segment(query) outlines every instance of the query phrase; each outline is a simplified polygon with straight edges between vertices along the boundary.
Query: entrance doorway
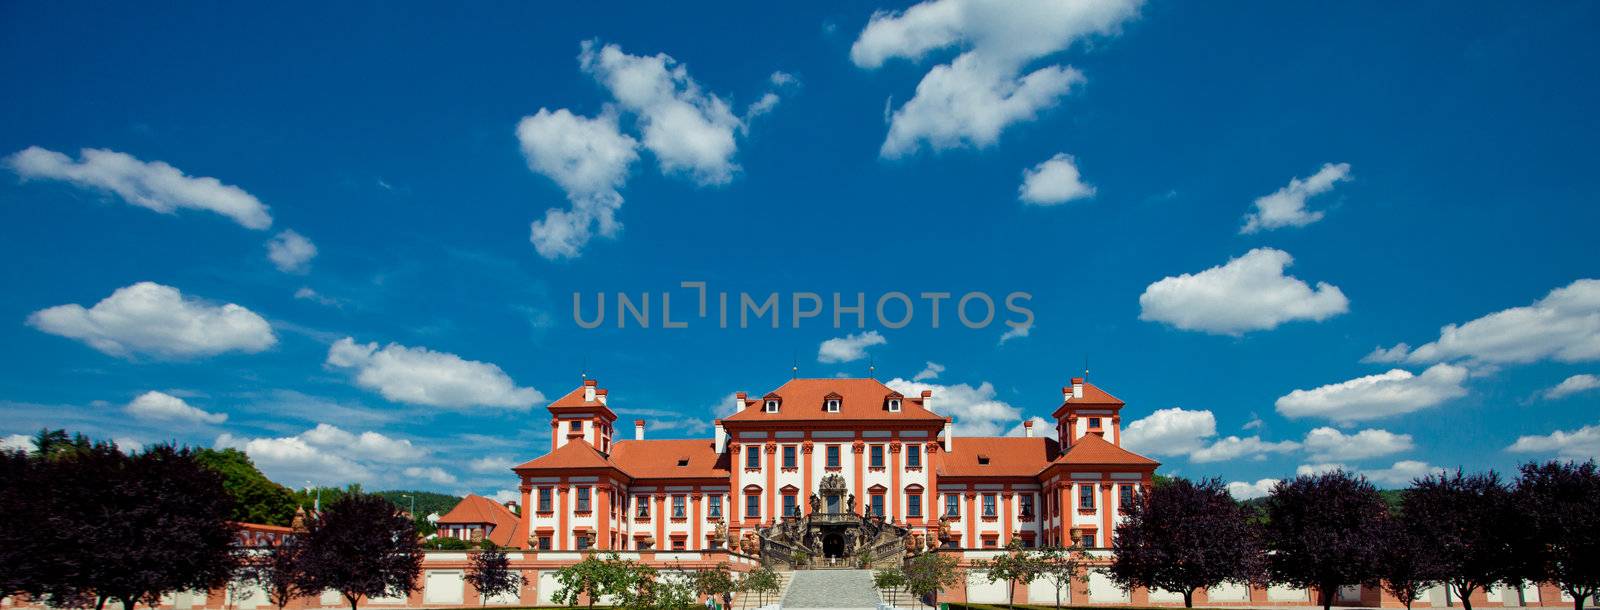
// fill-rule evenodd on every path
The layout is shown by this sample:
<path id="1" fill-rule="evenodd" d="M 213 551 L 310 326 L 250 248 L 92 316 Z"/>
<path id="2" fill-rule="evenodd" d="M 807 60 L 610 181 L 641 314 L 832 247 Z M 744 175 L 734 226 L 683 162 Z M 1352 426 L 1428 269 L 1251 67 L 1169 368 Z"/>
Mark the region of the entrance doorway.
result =
<path id="1" fill-rule="evenodd" d="M 831 559 L 835 559 L 843 557 L 844 553 L 844 541 L 842 535 L 836 533 L 826 535 L 823 539 L 823 552 L 824 556 Z"/>

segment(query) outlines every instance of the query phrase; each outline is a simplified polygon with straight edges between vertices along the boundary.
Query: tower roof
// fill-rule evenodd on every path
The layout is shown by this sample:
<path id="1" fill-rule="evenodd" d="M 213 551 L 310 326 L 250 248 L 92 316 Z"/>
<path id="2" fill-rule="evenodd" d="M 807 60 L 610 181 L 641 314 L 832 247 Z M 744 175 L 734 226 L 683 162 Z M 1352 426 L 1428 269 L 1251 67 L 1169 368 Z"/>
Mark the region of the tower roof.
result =
<path id="1" fill-rule="evenodd" d="M 724 422 L 798 421 L 815 422 L 834 420 L 879 420 L 943 422 L 945 418 L 924 408 L 922 397 L 905 397 L 877 380 L 868 378 L 800 378 L 789 381 L 738 413 L 723 419 Z M 764 412 L 764 400 L 769 398 L 780 399 L 779 411 L 775 413 Z M 825 411 L 826 399 L 840 399 L 840 409 L 837 413 Z M 900 410 L 894 413 L 888 409 L 887 402 L 891 397 L 902 400 Z"/>

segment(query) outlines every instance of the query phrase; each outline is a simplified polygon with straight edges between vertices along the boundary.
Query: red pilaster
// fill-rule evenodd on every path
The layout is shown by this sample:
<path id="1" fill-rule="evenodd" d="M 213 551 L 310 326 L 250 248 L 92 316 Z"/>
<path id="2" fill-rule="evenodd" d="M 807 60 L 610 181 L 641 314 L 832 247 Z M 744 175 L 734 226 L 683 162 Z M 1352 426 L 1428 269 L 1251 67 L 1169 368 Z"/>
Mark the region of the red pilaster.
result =
<path id="1" fill-rule="evenodd" d="M 612 486 L 605 483 L 595 485 L 592 494 L 597 504 L 594 514 L 597 520 L 597 531 L 595 546 L 601 549 L 611 549 L 610 536 L 611 517 L 610 508 L 610 498 Z"/>
<path id="2" fill-rule="evenodd" d="M 524 539 L 512 541 L 515 548 L 529 548 L 530 544 L 527 537 L 531 536 L 532 530 L 531 518 L 534 508 L 531 502 L 532 486 L 523 478 L 519 490 L 521 495 L 520 516 L 521 530 L 524 534 Z"/>
<path id="3" fill-rule="evenodd" d="M 811 511 L 809 499 L 812 495 L 813 463 L 812 464 L 814 446 L 810 440 L 805 440 L 801 446 L 801 455 L 803 463 L 803 496 L 799 500 L 803 514 L 809 515 Z"/>
<path id="4" fill-rule="evenodd" d="M 701 537 L 702 526 L 702 522 L 705 518 L 701 511 L 702 493 L 697 489 L 691 493 L 691 501 L 692 503 L 690 517 L 691 524 L 691 536 L 689 549 L 703 549 L 705 546 L 705 540 Z"/>
<path id="5" fill-rule="evenodd" d="M 558 487 L 558 495 L 559 505 L 557 509 L 558 521 L 558 527 L 555 533 L 556 543 L 556 550 L 564 550 L 568 548 L 567 541 L 569 533 L 568 515 L 571 511 L 568 501 L 569 486 L 563 481 Z"/>
<path id="6" fill-rule="evenodd" d="M 854 473 L 854 488 L 850 491 L 854 492 L 855 500 L 854 511 L 858 514 L 864 514 L 863 508 L 864 496 L 864 456 L 865 446 L 862 441 L 856 440 L 852 446 Z"/>
<path id="7" fill-rule="evenodd" d="M 775 462 L 778 447 L 776 443 L 770 442 L 765 445 L 763 466 L 767 476 L 767 483 L 763 493 L 766 499 L 766 517 L 769 524 L 775 522 L 777 513 L 776 505 L 778 493 L 775 484 L 775 478 L 777 470 Z"/>
<path id="8" fill-rule="evenodd" d="M 888 447 L 889 455 L 889 466 L 891 474 L 891 486 L 889 492 L 891 500 L 891 523 L 905 523 L 904 514 L 901 508 L 903 491 L 901 487 L 901 475 L 900 456 L 902 445 L 898 442 L 891 442 Z"/>

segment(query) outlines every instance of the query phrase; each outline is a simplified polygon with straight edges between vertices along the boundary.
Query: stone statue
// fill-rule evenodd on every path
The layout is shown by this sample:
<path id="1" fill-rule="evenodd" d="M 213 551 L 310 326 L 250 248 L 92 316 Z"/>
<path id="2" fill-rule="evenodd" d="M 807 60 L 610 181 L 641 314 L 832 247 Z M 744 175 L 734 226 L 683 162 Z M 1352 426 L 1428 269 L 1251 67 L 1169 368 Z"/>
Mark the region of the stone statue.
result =
<path id="1" fill-rule="evenodd" d="M 854 512 L 855 498 L 854 494 L 850 492 L 847 496 L 844 508 L 846 512 Z"/>
<path id="2" fill-rule="evenodd" d="M 810 497 L 809 502 L 811 512 L 815 513 L 820 512 L 821 502 L 820 496 L 814 492 Z"/>

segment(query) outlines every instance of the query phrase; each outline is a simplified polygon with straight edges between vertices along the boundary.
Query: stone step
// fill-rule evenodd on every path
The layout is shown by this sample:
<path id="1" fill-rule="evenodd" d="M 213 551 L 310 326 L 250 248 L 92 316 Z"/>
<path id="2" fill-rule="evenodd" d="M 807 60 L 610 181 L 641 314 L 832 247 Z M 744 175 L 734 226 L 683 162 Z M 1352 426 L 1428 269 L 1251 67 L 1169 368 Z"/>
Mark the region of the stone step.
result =
<path id="1" fill-rule="evenodd" d="M 872 571 L 866 570 L 831 569 L 827 570 L 802 570 L 794 572 L 781 603 L 783 608 L 874 610 L 880 605 L 881 599 L 873 585 Z"/>

